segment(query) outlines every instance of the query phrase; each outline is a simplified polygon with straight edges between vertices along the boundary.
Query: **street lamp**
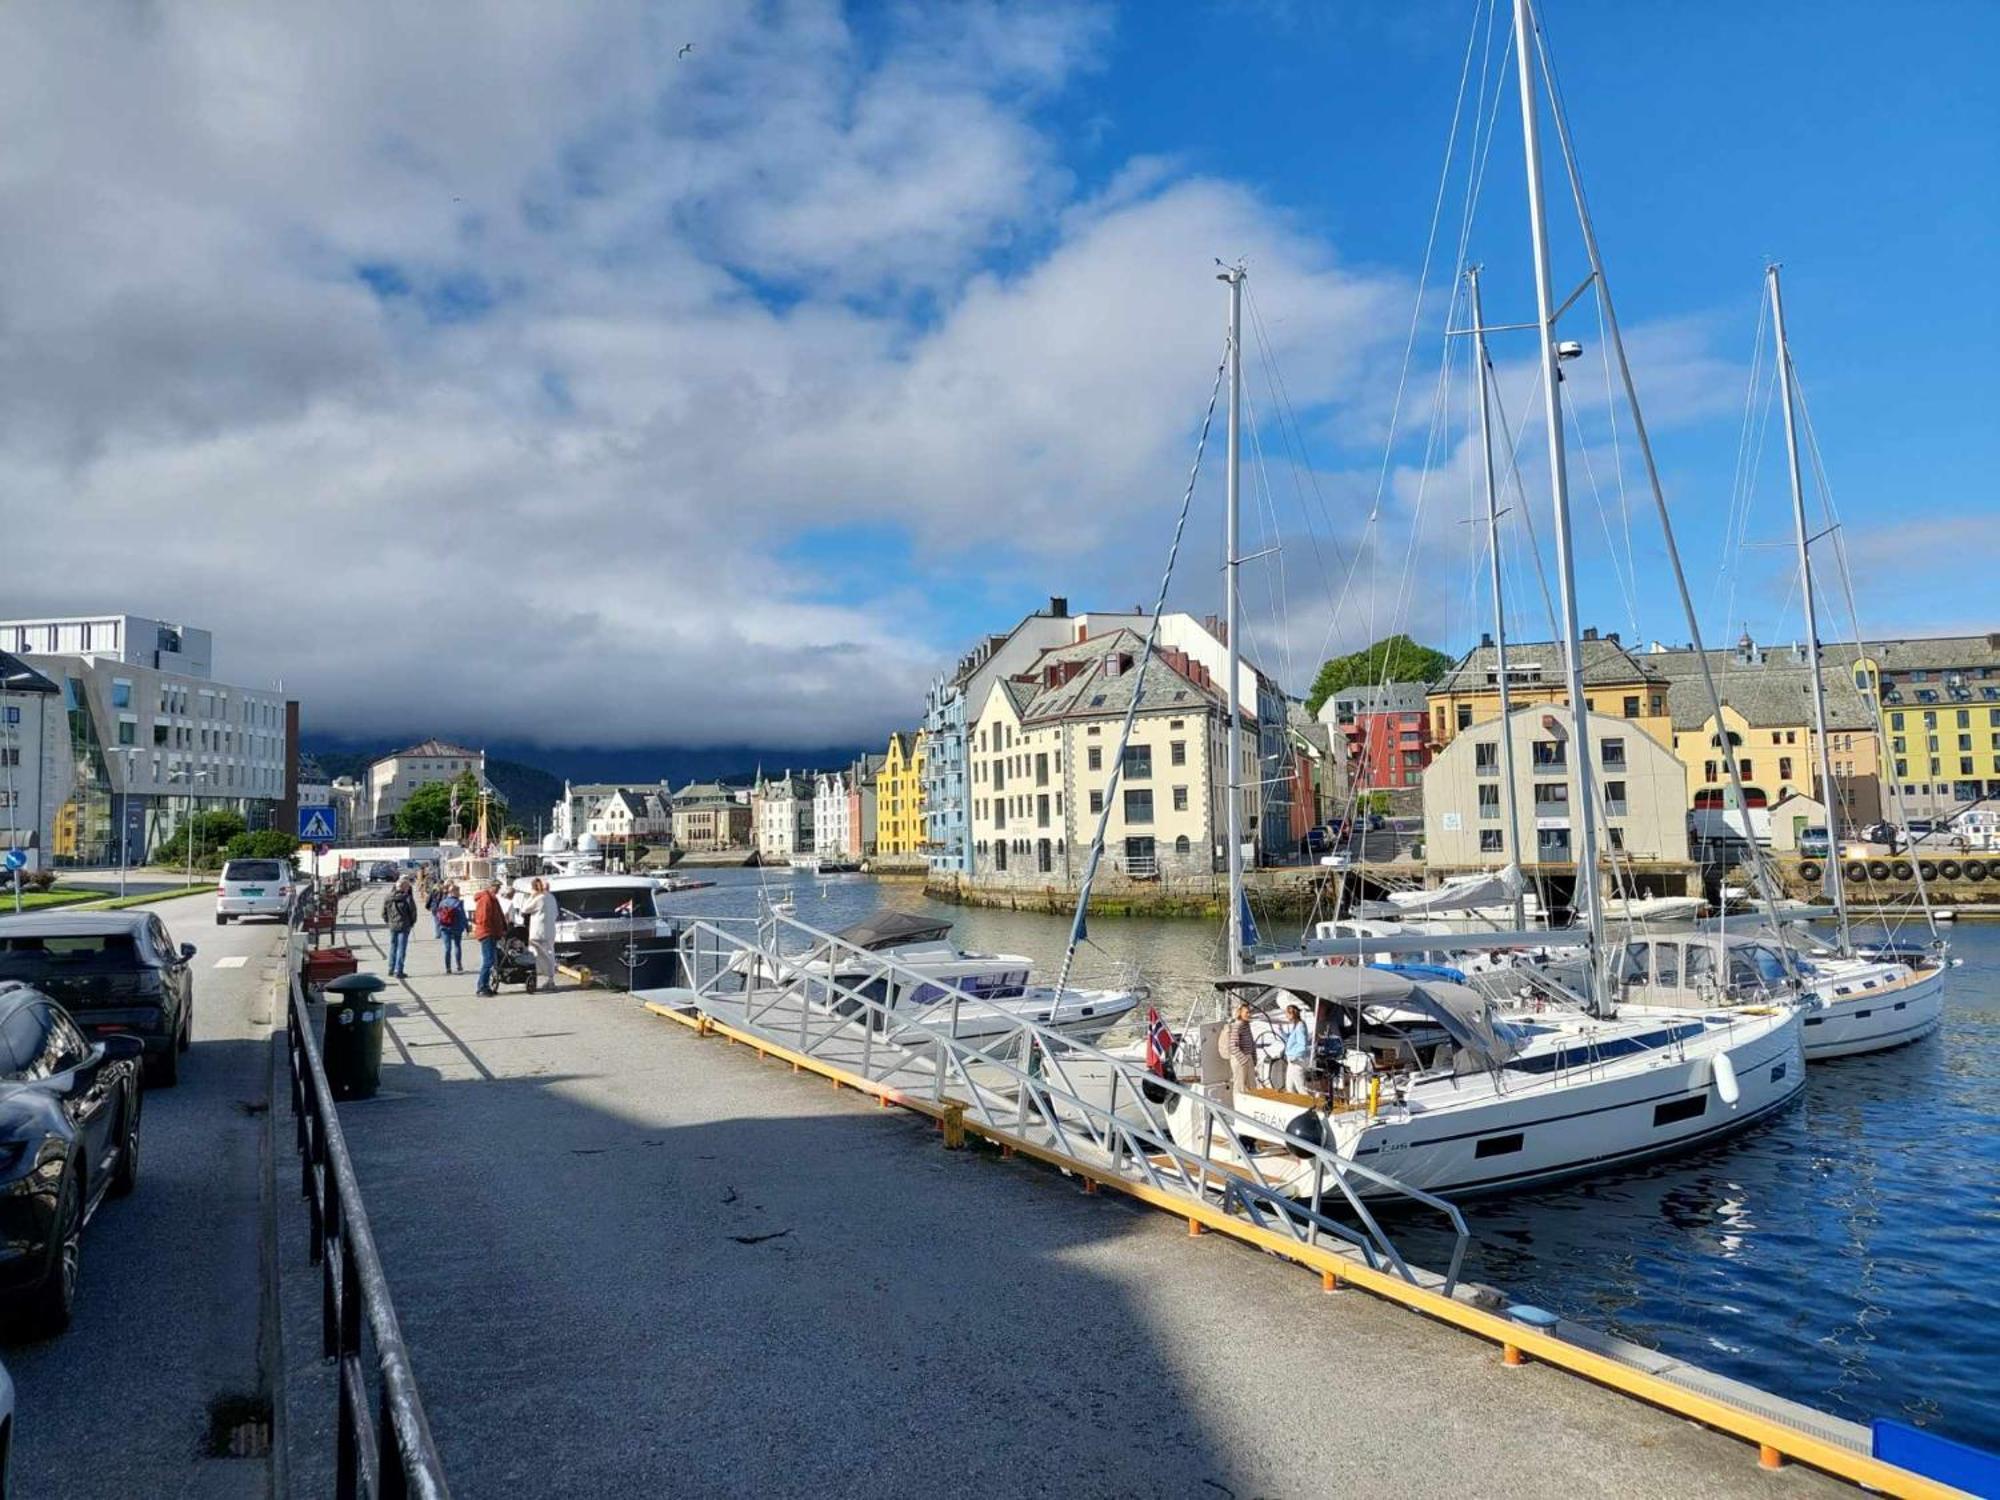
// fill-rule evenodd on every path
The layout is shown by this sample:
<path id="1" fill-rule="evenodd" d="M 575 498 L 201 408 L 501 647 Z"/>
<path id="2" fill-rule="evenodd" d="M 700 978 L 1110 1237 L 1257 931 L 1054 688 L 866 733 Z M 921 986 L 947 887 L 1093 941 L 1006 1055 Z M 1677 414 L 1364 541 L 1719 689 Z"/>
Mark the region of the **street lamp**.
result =
<path id="1" fill-rule="evenodd" d="M 185 841 L 187 846 L 186 884 L 192 886 L 193 852 L 195 832 L 193 822 L 195 797 L 193 783 L 211 779 L 208 772 L 195 772 L 191 774 L 185 770 L 170 773 L 169 782 L 180 781 L 189 783 L 187 794 L 188 804 L 187 829 Z"/>

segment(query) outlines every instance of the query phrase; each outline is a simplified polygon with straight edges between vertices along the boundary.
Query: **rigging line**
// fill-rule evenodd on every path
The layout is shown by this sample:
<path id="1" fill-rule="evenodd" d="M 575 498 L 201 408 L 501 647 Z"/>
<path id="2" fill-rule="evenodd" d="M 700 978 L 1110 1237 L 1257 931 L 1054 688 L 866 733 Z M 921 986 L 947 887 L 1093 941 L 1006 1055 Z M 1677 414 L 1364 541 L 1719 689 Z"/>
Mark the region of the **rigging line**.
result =
<path id="1" fill-rule="evenodd" d="M 1263 505 L 1260 520 L 1267 527 L 1265 549 L 1278 566 L 1265 569 L 1267 596 L 1272 609 L 1272 628 L 1277 631 L 1285 668 L 1285 682 L 1296 682 L 1287 613 L 1281 608 L 1285 604 L 1282 535 L 1278 526 L 1261 436 L 1256 417 L 1253 397 L 1246 392 L 1244 402 Z"/>
<path id="2" fill-rule="evenodd" d="M 1564 408 L 1576 433 L 1575 450 L 1582 464 L 1606 541 L 1611 570 L 1624 598 L 1635 641 L 1639 634 L 1634 593 L 1635 584 L 1620 567 L 1615 538 L 1583 436 L 1581 422 L 1574 401 L 1565 384 L 1559 383 L 1558 388 Z"/>
<path id="3" fill-rule="evenodd" d="M 1532 560 L 1549 628 L 1549 640 L 1560 640 L 1561 632 L 1557 624 L 1557 613 L 1533 520 L 1533 509 L 1519 465 L 1519 450 L 1527 435 L 1530 424 L 1539 410 L 1541 398 L 1538 388 L 1532 391 L 1518 427 L 1513 428 L 1513 437 L 1507 449 L 1507 464 L 1518 513 L 1526 534 L 1526 545 Z M 1489 370 L 1495 375 L 1491 387 L 1495 410 L 1503 432 L 1510 428 L 1496 368 L 1489 363 Z"/>
<path id="4" fill-rule="evenodd" d="M 1434 470 L 1449 427 L 1449 388 L 1457 341 L 1446 336 L 1432 405 L 1432 418 L 1412 512 L 1410 528 L 1390 621 L 1394 625 L 1406 623 L 1428 497 L 1431 475 Z M 1380 687 L 1387 684 L 1390 665 L 1390 652 L 1383 651 Z"/>
<path id="5" fill-rule="evenodd" d="M 1610 364 L 1608 342 L 1604 330 L 1604 316 L 1601 297 L 1594 297 L 1599 325 L 1599 345 L 1604 383 L 1605 409 L 1610 432 L 1619 514 L 1623 525 L 1627 575 L 1636 590 L 1637 571 L 1630 504 L 1626 489 L 1620 432 Z M 1636 643 L 1641 634 L 1634 600 L 1629 624 Z"/>
<path id="6" fill-rule="evenodd" d="M 1766 377 L 1765 400 L 1758 413 L 1751 450 L 1742 507 L 1736 518 L 1736 533 L 1730 540 L 1733 563 L 1729 570 L 1724 631 L 1736 613 L 1737 591 L 1743 580 L 1743 557 L 1749 546 L 1749 531 L 1753 522 L 1757 480 L 1757 459 L 1765 451 L 1773 413 L 1776 409 L 1781 376 L 1774 359 Z"/>
<path id="7" fill-rule="evenodd" d="M 1716 578 L 1710 592 L 1710 609 L 1714 608 L 1735 555 L 1731 542 L 1738 532 L 1740 508 L 1746 503 L 1744 489 L 1748 467 L 1754 460 L 1751 435 L 1756 425 L 1756 397 L 1761 384 L 1765 324 L 1769 315 L 1768 298 L 1759 295 L 1757 302 L 1757 322 L 1739 429 L 1739 441 L 1732 472 L 1729 507 L 1722 532 L 1723 545 L 1718 554 Z"/>
<path id="8" fill-rule="evenodd" d="M 1681 601 L 1712 712 L 1720 728 L 1724 708 L 1709 665 L 1657 464 L 1643 416 L 1580 173 L 1561 88 L 1552 63 L 1545 29 L 1537 14 L 1533 29 L 1540 75 L 1547 81 L 1551 113 L 1589 265 L 1597 280 L 1640 455 L 1661 526 L 1665 553 Z M 1768 858 L 1760 853 L 1753 839 L 1749 845 L 1753 873 L 1772 925 L 1783 934 L 1777 906 L 1781 890 Z M 1735 755 L 1724 755 L 1737 805 L 1744 810 L 1747 824 L 1748 807 Z"/>
<path id="9" fill-rule="evenodd" d="M 1803 386 L 1794 361 L 1792 370 L 1794 391 L 1809 458 L 1835 554 L 1853 639 L 1855 661 L 1850 666 L 1850 679 L 1866 651 L 1851 570 L 1833 491 L 1826 473 Z M 1887 759 L 1893 771 L 1886 717 L 1881 704 L 1878 677 L 1876 692 L 1857 692 L 1867 706 L 1877 738 L 1878 762 Z M 1934 941 L 1939 937 L 1937 918 L 1919 860 L 1911 861 L 1924 920 Z M 1898 823 L 1907 829 L 1909 818 L 1901 787 L 1902 777 L 1889 777 L 1890 801 Z M 1900 929 L 1900 921 L 1889 925 L 1891 934 Z"/>
<path id="10" fill-rule="evenodd" d="M 1405 346 L 1375 491 L 1365 529 L 1372 530 L 1379 517 L 1393 458 L 1404 399 L 1430 279 L 1430 272 L 1444 200 L 1459 136 L 1469 74 L 1479 32 L 1476 13 L 1469 33 L 1424 251 L 1420 265 L 1419 282 L 1406 337 Z M 1331 621 L 1319 651 L 1323 657 L 1333 637 Z"/>
<path id="11" fill-rule="evenodd" d="M 1102 858 L 1109 820 L 1124 759 L 1141 702 L 1146 670 L 1155 654 L 1164 607 L 1184 534 L 1219 395 L 1229 366 L 1231 352 L 1228 338 L 1216 372 L 1140 660 L 1136 667 L 1130 703 L 1124 719 L 1117 755 L 1113 759 L 1098 827 L 1088 855 L 1071 930 L 1057 984 L 1058 994 L 1066 986 L 1078 944 L 1086 935 L 1085 920 L 1089 896 Z M 1233 744 L 1238 726 L 1229 724 L 1227 739 Z"/>

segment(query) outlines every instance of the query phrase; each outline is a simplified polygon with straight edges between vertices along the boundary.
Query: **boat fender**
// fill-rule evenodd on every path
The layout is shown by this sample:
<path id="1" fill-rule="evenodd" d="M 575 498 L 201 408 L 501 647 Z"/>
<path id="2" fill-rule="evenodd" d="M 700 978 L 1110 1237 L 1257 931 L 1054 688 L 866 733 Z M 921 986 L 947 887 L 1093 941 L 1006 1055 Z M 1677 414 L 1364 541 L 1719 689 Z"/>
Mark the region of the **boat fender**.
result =
<path id="1" fill-rule="evenodd" d="M 1892 873 L 1897 880 L 1910 880 L 1915 870 L 1909 861 L 1897 860 L 1892 867 Z"/>
<path id="2" fill-rule="evenodd" d="M 1929 882 L 1938 878 L 1938 867 L 1934 861 L 1924 860 L 1918 862 L 1917 869 L 1922 879 Z"/>
<path id="3" fill-rule="evenodd" d="M 1869 862 L 1867 867 L 1868 877 L 1874 881 L 1880 881 L 1888 879 L 1892 870 L 1886 861 L 1876 860 Z"/>
<path id="4" fill-rule="evenodd" d="M 1957 880 L 1961 874 L 1961 868 L 1958 861 L 1949 859 L 1938 862 L 1938 875 L 1946 880 Z"/>
<path id="5" fill-rule="evenodd" d="M 1860 882 L 1867 878 L 1867 866 L 1861 861 L 1852 861 L 1845 866 L 1844 873 L 1850 881 Z"/>
<path id="6" fill-rule="evenodd" d="M 1325 1116 L 1316 1110 L 1305 1110 L 1287 1124 L 1285 1132 L 1288 1138 L 1288 1148 L 1294 1156 L 1303 1158 L 1312 1155 L 1312 1148 L 1331 1148 Z"/>
<path id="7" fill-rule="evenodd" d="M 1806 881 L 1817 881 L 1822 875 L 1821 865 L 1811 861 L 1804 861 L 1799 868 L 1799 876 Z"/>
<path id="8" fill-rule="evenodd" d="M 1967 861 L 1963 867 L 1964 878 L 1974 881 L 1984 880 L 1988 872 L 1988 867 L 1985 863 L 1977 861 Z"/>
<path id="9" fill-rule="evenodd" d="M 1740 1087 L 1732 1060 L 1727 1054 L 1717 1054 L 1713 1064 L 1713 1079 L 1716 1091 L 1722 1102 L 1733 1109 L 1738 1104 L 1740 1097 Z"/>

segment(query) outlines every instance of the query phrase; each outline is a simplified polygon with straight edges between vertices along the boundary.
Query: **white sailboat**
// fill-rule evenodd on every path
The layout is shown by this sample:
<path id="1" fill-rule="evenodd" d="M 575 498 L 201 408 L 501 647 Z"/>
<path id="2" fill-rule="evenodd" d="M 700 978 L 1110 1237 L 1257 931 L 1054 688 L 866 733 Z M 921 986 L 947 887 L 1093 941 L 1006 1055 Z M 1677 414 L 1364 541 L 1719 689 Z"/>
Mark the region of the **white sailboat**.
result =
<path id="1" fill-rule="evenodd" d="M 1264 1172 L 1301 1137 L 1441 1195 L 1517 1189 L 1687 1149 L 1763 1119 L 1795 1098 L 1804 1081 L 1801 1016 L 1795 1004 L 1615 1013 L 1602 974 L 1607 906 L 1598 893 L 1596 788 L 1588 750 L 1575 760 L 1576 882 L 1585 955 L 1580 997 L 1524 966 L 1526 992 L 1502 1003 L 1447 976 L 1325 961 L 1242 972 L 1240 868 L 1231 860 L 1229 974 L 1215 982 L 1221 1000 L 1247 1008 L 1252 1042 L 1276 1037 L 1292 1006 L 1310 1030 L 1303 1092 L 1271 1087 L 1260 1067 L 1223 1065 L 1222 1039 L 1235 1020 L 1219 1019 L 1189 1027 L 1174 1058 L 1180 1077 L 1254 1123 L 1225 1141 L 1191 1109 L 1168 1112 L 1178 1142 L 1205 1151 L 1222 1166 L 1253 1153 Z M 1560 359 L 1542 187 L 1536 73 L 1539 52 L 1529 0 L 1514 0 L 1514 24 L 1537 295 L 1540 360 L 1570 713 L 1582 745 L 1586 712 L 1559 384 Z M 1504 905 L 1518 937 L 1528 925 L 1521 886 L 1496 879 L 1474 905 Z M 1232 440 L 1227 568 L 1230 638 L 1235 640 L 1235 444 Z M 1468 275 L 1484 415 L 1488 362 L 1476 273 Z M 1240 361 L 1240 271 L 1231 274 L 1231 361 Z M 1585 227 L 1595 278 L 1601 276 L 1595 243 Z M 1511 816 L 1510 859 L 1518 850 L 1518 818 Z M 1494 519 L 1488 435 L 1489 526 Z M 1511 807 L 1514 782 L 1511 764 L 1504 778 Z M 1508 710 L 1503 656 L 1502 711 Z"/>

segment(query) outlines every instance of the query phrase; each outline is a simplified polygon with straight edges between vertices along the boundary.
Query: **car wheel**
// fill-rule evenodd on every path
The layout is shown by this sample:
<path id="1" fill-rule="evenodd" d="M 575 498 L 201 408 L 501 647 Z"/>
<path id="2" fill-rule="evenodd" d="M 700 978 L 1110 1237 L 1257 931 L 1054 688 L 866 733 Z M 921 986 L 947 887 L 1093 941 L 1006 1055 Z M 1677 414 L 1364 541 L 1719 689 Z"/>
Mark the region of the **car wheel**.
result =
<path id="1" fill-rule="evenodd" d="M 178 1085 L 179 1077 L 181 1048 L 177 1041 L 168 1046 L 163 1052 L 150 1055 L 146 1060 L 146 1080 L 149 1087 L 170 1088 Z"/>
<path id="2" fill-rule="evenodd" d="M 127 1197 L 137 1188 L 140 1164 L 142 1092 L 135 1082 L 130 1090 L 121 1121 L 120 1158 L 109 1189 L 112 1196 Z"/>
<path id="3" fill-rule="evenodd" d="M 83 1223 L 82 1194 L 78 1173 L 73 1164 L 60 1185 L 48 1261 L 42 1280 L 33 1288 L 22 1304 L 22 1322 L 32 1337 L 52 1337 L 64 1331 L 70 1324 L 80 1276 L 80 1254 Z"/>

